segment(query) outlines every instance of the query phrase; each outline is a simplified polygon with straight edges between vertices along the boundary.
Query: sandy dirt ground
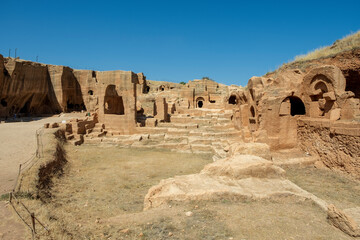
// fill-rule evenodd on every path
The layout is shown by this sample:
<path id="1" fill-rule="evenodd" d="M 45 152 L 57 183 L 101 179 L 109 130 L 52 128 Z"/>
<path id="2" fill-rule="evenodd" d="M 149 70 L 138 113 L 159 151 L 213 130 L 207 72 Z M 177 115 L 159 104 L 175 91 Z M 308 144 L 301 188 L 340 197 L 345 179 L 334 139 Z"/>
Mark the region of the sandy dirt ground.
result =
<path id="1" fill-rule="evenodd" d="M 35 211 L 35 215 L 51 229 L 50 237 L 43 231 L 37 233 L 45 239 L 134 239 L 158 240 L 163 239 L 200 239 L 204 240 L 225 239 L 267 240 L 284 239 L 349 240 L 353 239 L 327 222 L 325 213 L 311 201 L 294 200 L 286 197 L 279 202 L 273 200 L 259 201 L 233 199 L 225 195 L 220 199 L 205 201 L 180 202 L 172 201 L 161 207 L 143 211 L 144 198 L 150 187 L 158 184 L 160 180 L 179 175 L 185 175 L 199 172 L 207 163 L 212 162 L 211 156 L 197 157 L 193 154 L 183 154 L 153 149 L 129 149 L 107 144 L 73 146 L 69 144 L 65 146 L 68 162 L 61 178 L 54 179 L 54 186 L 51 191 L 52 197 L 51 201 L 45 204 L 38 200 L 24 198 L 24 202 Z M 358 183 L 328 170 L 321 171 L 309 167 L 304 169 L 300 168 L 289 169 L 287 176 L 318 195 L 323 197 L 330 203 L 340 203 L 347 207 L 357 206 L 359 193 L 355 189 Z"/>
<path id="2" fill-rule="evenodd" d="M 63 114 L 60 116 L 55 116 L 43 118 L 33 118 L 31 122 L 29 118 L 24 118 L 22 122 L 18 119 L 18 122 L 1 122 L 0 127 L 0 195 L 9 192 L 13 187 L 18 173 L 19 165 L 29 159 L 36 152 L 36 130 L 43 126 L 46 123 L 60 122 L 63 120 L 68 120 L 75 117 L 83 116 L 85 114 Z M 11 206 L 4 202 L 0 202 L 0 239 L 20 239 L 24 235 L 24 231 L 28 231 L 24 226 L 11 211 Z"/>

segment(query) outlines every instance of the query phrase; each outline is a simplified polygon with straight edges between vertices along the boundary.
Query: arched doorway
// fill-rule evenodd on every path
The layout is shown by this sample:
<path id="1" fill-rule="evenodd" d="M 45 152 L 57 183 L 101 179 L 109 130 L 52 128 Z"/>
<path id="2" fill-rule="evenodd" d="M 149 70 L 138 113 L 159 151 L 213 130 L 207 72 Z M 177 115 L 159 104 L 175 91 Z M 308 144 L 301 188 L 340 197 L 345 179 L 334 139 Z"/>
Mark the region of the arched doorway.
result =
<path id="1" fill-rule="evenodd" d="M 303 102 L 300 98 L 292 96 L 293 97 L 289 97 L 290 101 L 291 110 L 290 112 L 291 116 L 300 115 L 305 115 L 306 112 L 304 103 Z"/>
<path id="2" fill-rule="evenodd" d="M 238 101 L 237 100 L 236 96 L 235 95 L 231 95 L 229 98 L 228 103 L 234 105 L 236 105 Z"/>
<path id="3" fill-rule="evenodd" d="M 198 108 L 202 108 L 204 106 L 204 102 L 205 102 L 204 98 L 200 97 L 198 97 L 196 101 L 196 107 Z"/>
<path id="4" fill-rule="evenodd" d="M 109 85 L 106 90 L 104 100 L 104 113 L 107 114 L 111 114 L 124 115 L 124 105 L 122 96 L 119 96 L 116 90 L 115 85 Z"/>
<path id="5" fill-rule="evenodd" d="M 282 103 L 280 109 L 280 115 L 289 115 L 293 116 L 300 115 L 305 115 L 306 113 L 306 111 L 305 106 L 303 102 L 300 98 L 294 96 L 290 96 L 286 98 L 285 98 Z"/>

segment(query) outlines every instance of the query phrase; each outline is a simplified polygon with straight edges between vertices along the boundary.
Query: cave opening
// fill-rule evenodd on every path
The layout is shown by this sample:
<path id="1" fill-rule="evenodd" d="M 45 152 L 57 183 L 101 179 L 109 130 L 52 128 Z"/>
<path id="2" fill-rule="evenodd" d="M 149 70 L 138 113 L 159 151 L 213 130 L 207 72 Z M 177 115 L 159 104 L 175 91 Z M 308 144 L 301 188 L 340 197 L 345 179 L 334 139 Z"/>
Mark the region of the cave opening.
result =
<path id="1" fill-rule="evenodd" d="M 291 116 L 300 115 L 305 115 L 306 112 L 304 103 L 303 102 L 300 98 L 293 96 L 287 98 L 290 100 L 290 112 Z"/>
<path id="2" fill-rule="evenodd" d="M 200 97 L 198 99 L 197 97 L 196 104 L 198 108 L 202 108 L 204 105 L 204 98 Z"/>
<path id="3" fill-rule="evenodd" d="M 147 85 L 144 90 L 144 93 L 149 93 L 150 89 L 149 85 L 148 87 Z"/>
<path id="4" fill-rule="evenodd" d="M 7 107 L 7 102 L 4 97 L 3 99 L 1 99 L 0 103 L 3 107 Z"/>
<path id="5" fill-rule="evenodd" d="M 235 95 L 231 95 L 228 101 L 229 104 L 236 105 L 237 103 L 237 99 Z"/>
<path id="6" fill-rule="evenodd" d="M 345 74 L 344 73 L 346 80 L 346 91 L 350 91 L 354 93 L 355 94 L 355 98 L 360 98 L 360 71 L 350 70 Z"/>

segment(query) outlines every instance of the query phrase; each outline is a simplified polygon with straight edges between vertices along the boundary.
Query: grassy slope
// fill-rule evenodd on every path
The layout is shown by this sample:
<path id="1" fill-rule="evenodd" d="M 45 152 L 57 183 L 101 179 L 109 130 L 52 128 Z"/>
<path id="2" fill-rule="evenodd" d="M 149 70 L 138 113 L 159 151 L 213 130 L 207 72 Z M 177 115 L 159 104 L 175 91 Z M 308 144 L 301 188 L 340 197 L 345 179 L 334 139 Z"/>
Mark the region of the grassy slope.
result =
<path id="1" fill-rule="evenodd" d="M 333 45 L 319 48 L 312 51 L 304 55 L 302 55 L 296 56 L 294 62 L 306 61 L 327 57 L 332 56 L 338 54 L 342 52 L 351 50 L 355 48 L 360 48 L 360 31 L 356 32 L 356 33 L 348 35 L 341 39 L 334 42 Z"/>
<path id="2" fill-rule="evenodd" d="M 303 70 L 310 66 L 311 66 L 311 61 L 327 58 L 334 56 L 338 54 L 357 49 L 360 49 L 360 30 L 353 34 L 348 35 L 341 39 L 336 41 L 330 46 L 321 47 L 303 55 L 299 55 L 295 57 L 293 61 L 284 64 L 280 67 L 274 71 L 268 73 L 264 76 L 271 77 L 276 76 L 278 72 L 284 69 L 288 69 L 299 68 Z"/>

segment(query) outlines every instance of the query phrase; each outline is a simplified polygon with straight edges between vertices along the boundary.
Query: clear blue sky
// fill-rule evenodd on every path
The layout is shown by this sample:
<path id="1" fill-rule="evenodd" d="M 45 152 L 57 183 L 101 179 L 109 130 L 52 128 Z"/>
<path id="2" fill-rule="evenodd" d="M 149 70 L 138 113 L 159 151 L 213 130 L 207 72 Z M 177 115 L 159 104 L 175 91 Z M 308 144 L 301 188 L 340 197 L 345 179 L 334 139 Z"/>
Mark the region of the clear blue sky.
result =
<path id="1" fill-rule="evenodd" d="M 260 76 L 293 59 L 295 55 L 303 54 L 318 47 L 332 44 L 335 40 L 360 29 L 360 0 L 324 1 L 275 1 L 203 1 L 173 0 L 159 1 L 155 0 L 143 1 L 132 0 L 124 1 L 59 1 L 35 1 L 9 0 L 1 2 L 1 22 L 0 53 L 7 57 L 9 48 L 18 50 L 18 55 L 23 59 L 35 61 L 38 54 L 39 61 L 44 63 L 69 66 L 76 69 L 111 70 L 130 70 L 136 72 L 144 72 L 148 79 L 177 82 L 190 80 L 207 76 L 219 82 L 227 84 L 245 85 L 250 77 L 255 75 Z"/>

